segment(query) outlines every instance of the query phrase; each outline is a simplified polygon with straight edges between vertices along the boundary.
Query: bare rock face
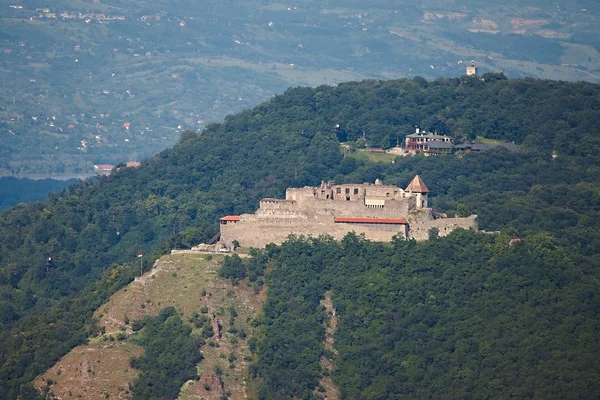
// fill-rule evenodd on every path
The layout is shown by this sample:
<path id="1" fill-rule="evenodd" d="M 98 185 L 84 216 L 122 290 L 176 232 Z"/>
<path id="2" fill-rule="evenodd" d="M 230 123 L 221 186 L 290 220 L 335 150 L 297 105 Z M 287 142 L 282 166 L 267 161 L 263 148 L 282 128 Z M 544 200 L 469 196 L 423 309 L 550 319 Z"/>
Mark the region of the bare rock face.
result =
<path id="1" fill-rule="evenodd" d="M 225 393 L 223 381 L 220 376 L 215 373 L 203 373 L 198 380 L 191 383 L 189 385 L 186 389 L 184 398 L 200 398 L 208 400 L 211 399 L 220 399 Z"/>

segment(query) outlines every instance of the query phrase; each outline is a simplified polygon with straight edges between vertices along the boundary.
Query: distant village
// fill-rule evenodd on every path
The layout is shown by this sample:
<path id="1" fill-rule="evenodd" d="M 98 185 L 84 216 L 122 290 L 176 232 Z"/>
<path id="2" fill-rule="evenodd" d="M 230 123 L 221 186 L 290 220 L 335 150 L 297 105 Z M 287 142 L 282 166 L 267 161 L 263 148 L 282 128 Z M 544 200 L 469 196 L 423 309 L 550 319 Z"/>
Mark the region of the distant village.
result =
<path id="1" fill-rule="evenodd" d="M 54 7 L 41 7 L 29 9 L 19 4 L 13 4 L 8 6 L 11 10 L 14 17 L 28 18 L 30 21 L 43 20 L 49 20 L 66 21 L 70 20 L 77 21 L 81 21 L 87 24 L 94 22 L 102 24 L 114 21 L 125 21 L 128 17 L 118 14 L 108 14 L 92 12 L 86 12 L 66 10 L 59 10 Z M 182 27 L 186 26 L 185 18 L 181 18 L 158 13 L 157 14 L 143 15 L 136 19 L 143 23 L 154 21 L 161 21 L 172 22 Z M 187 17 L 191 20 L 195 19 L 192 17 Z M 99 3 L 97 0 L 94 3 Z"/>
<path id="2" fill-rule="evenodd" d="M 67 114 L 54 110 L 50 112 L 43 106 L 16 113 L 3 110 L 0 114 L 0 124 L 4 123 L 8 126 L 7 133 L 11 136 L 17 136 L 26 129 L 33 128 L 41 132 L 62 137 L 72 137 L 81 133 L 81 138 L 67 144 L 84 153 L 97 145 L 114 145 L 118 143 L 136 148 L 135 137 L 149 136 L 145 140 L 171 142 L 173 137 L 185 129 L 201 129 L 205 124 L 205 116 L 197 114 L 185 114 L 177 110 L 170 110 L 172 117 L 167 126 L 161 125 L 163 134 L 151 133 L 156 130 L 157 118 L 131 119 L 131 116 L 118 116 L 114 109 L 91 113 L 73 113 Z M 4 11 L 2 17 L 20 21 L 34 23 L 39 22 L 73 24 L 89 24 L 132 23 L 144 25 L 157 24 L 170 24 L 182 28 L 186 26 L 185 20 L 193 21 L 194 17 L 178 17 L 164 13 L 124 15 L 119 13 L 106 13 L 51 7 L 30 7 L 15 3 L 7 5 L 8 12 Z M 39 53 L 34 40 L 4 40 L 0 46 L 0 54 L 10 56 L 12 60 L 22 59 L 26 63 L 46 62 L 37 58 L 46 57 L 46 52 Z M 131 88 L 116 88 L 108 86 L 86 94 L 92 99 L 113 97 L 135 99 L 138 94 Z M 112 48 L 113 55 L 124 53 L 136 57 L 156 57 L 164 55 L 155 51 L 146 51 L 143 46 L 135 47 L 135 38 L 122 37 L 127 48 Z M 27 79 L 35 94 L 43 98 L 48 89 L 48 83 L 33 74 Z M 73 63 L 80 63 L 91 50 L 83 44 L 75 42 L 72 48 Z M 180 75 L 172 74 L 172 79 L 180 79 Z M 90 71 L 89 80 L 94 76 Z"/>

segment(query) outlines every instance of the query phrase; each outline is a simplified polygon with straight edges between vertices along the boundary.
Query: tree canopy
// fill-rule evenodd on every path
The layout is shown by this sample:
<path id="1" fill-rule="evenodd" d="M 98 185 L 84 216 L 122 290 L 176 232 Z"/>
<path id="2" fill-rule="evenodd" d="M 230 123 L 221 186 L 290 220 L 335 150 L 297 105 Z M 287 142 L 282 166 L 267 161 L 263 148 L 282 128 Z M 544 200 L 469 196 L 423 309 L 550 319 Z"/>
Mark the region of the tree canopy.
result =
<path id="1" fill-rule="evenodd" d="M 342 183 L 380 180 L 403 187 L 418 173 L 430 188 L 434 207 L 449 214 L 477 213 L 481 228 L 516 238 L 544 234 L 561 245 L 575 267 L 590 275 L 598 267 L 600 242 L 599 151 L 600 87 L 592 84 L 545 81 L 529 79 L 506 80 L 503 76 L 489 75 L 477 78 L 351 82 L 332 87 L 294 88 L 250 110 L 226 118 L 222 124 L 210 124 L 201 134 L 187 133 L 176 146 L 142 162 L 141 168 L 122 168 L 99 180 L 78 183 L 42 202 L 16 206 L 0 214 L 0 398 L 15 398 L 21 385 L 48 367 L 73 346 L 85 340 L 84 327 L 91 322 L 91 310 L 133 276 L 125 266 L 141 250 L 146 263 L 173 248 L 184 248 L 212 238 L 217 233 L 219 216 L 254 211 L 261 197 L 281 197 L 286 187 L 301 187 L 329 179 Z M 514 154 L 503 149 L 463 156 L 398 158 L 392 163 L 374 163 L 341 154 L 340 140 L 354 141 L 364 136 L 370 145 L 386 137 L 401 139 L 418 125 L 464 139 L 480 136 L 519 143 L 523 151 Z M 262 267 L 256 265 L 245 273 L 256 278 Z M 120 268 L 129 272 L 115 281 L 112 274 Z M 107 279 L 116 282 L 101 289 L 96 286 Z M 53 268 L 45 269 L 46 257 L 53 257 Z M 240 268 L 234 263 L 232 272 Z"/>
<path id="2" fill-rule="evenodd" d="M 280 247 L 272 246 L 265 251 L 264 263 L 272 266 L 272 272 L 267 274 L 268 298 L 261 323 L 263 333 L 257 347 L 258 362 L 253 370 L 260 383 L 260 399 L 318 398 L 316 389 L 321 371 L 319 361 L 323 353 L 325 310 L 318 303 L 330 290 L 339 321 L 335 335 L 334 379 L 341 389 L 341 398 L 363 399 L 454 398 L 490 399 L 510 397 L 525 398 L 596 398 L 600 394 L 598 353 L 600 341 L 595 333 L 600 325 L 598 288 L 599 270 L 576 264 L 569 254 L 569 246 L 544 233 L 533 234 L 511 245 L 507 235 L 486 235 L 459 230 L 446 237 L 419 243 L 398 239 L 391 244 L 373 243 L 351 233 L 338 243 L 330 239 L 291 238 Z"/>

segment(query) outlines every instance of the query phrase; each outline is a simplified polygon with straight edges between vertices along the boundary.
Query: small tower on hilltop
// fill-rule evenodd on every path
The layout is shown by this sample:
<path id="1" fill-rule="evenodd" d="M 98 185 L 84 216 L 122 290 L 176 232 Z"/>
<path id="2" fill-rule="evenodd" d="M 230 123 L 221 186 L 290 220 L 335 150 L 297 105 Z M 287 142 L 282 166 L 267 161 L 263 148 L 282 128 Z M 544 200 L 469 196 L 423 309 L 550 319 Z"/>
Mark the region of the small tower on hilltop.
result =
<path id="1" fill-rule="evenodd" d="M 426 186 L 417 174 L 408 186 L 405 191 L 411 194 L 411 196 L 414 194 L 416 198 L 416 208 L 419 209 L 424 208 L 428 208 L 428 199 L 427 195 L 429 191 Z"/>
<path id="2" fill-rule="evenodd" d="M 470 65 L 466 67 L 466 75 L 469 76 L 477 76 L 478 74 L 478 69 L 474 61 L 471 61 Z"/>

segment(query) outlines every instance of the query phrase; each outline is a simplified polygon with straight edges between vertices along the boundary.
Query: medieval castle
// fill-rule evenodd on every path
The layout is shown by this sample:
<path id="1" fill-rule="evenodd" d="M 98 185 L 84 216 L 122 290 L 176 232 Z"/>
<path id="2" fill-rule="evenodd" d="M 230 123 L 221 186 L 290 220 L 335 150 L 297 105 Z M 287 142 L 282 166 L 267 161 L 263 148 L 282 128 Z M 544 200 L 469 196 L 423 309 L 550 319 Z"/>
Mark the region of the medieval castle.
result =
<path id="1" fill-rule="evenodd" d="M 287 188 L 285 199 L 266 198 L 261 200 L 259 209 L 253 214 L 243 214 L 239 216 L 227 216 L 220 219 L 220 243 L 230 248 L 235 240 L 242 246 L 261 248 L 270 243 L 281 244 L 290 234 L 312 236 L 329 235 L 338 240 L 351 231 L 364 235 L 367 239 L 375 241 L 389 241 L 396 235 L 410 239 L 427 240 L 430 228 L 438 228 L 440 236 L 445 236 L 458 227 L 477 230 L 476 215 L 465 218 L 450 218 L 433 212 L 428 203 L 428 190 L 418 174 L 405 190 L 391 185 L 385 185 L 378 179 L 375 183 L 332 185 L 334 184 L 322 182 L 320 187 Z"/>

